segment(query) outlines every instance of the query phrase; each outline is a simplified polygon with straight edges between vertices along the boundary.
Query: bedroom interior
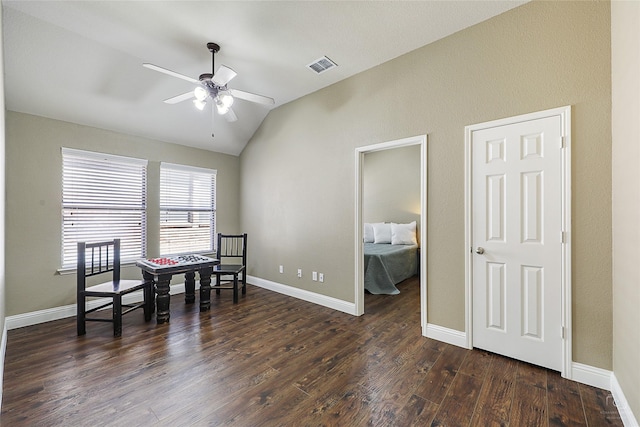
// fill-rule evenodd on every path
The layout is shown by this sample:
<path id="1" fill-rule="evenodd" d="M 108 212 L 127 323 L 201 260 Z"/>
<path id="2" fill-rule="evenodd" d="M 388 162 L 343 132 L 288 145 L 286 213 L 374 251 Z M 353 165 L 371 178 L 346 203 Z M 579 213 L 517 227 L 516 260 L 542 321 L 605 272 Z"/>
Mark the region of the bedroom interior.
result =
<path id="1" fill-rule="evenodd" d="M 22 12 L 3 1 L 4 69 L 2 123 L 3 188 L 5 195 L 0 283 L 0 321 L 4 328 L 2 356 L 8 335 L 21 328 L 74 315 L 74 274 L 60 274 L 60 149 L 64 147 L 148 159 L 148 222 L 157 221 L 159 164 L 166 161 L 218 170 L 216 222 L 219 230 L 249 233 L 248 283 L 263 295 L 279 292 L 323 307 L 354 314 L 358 307 L 357 262 L 354 153 L 362 146 L 418 135 L 428 135 L 428 204 L 423 212 L 428 218 L 428 239 L 418 242 L 427 259 L 428 290 L 424 296 L 429 311 L 421 321 L 423 335 L 457 346 L 467 338 L 464 299 L 464 127 L 469 125 L 566 105 L 572 105 L 572 271 L 573 348 L 572 380 L 602 389 L 601 404 L 614 397 L 627 425 L 636 425 L 640 415 L 640 373 L 637 368 L 640 351 L 637 246 L 640 241 L 637 171 L 638 163 L 638 88 L 640 64 L 639 53 L 640 9 L 635 1 L 554 2 L 536 1 L 527 2 L 293 100 L 289 100 L 262 114 L 246 110 L 237 132 L 249 142 L 244 146 L 230 144 L 218 152 L 195 146 L 175 129 L 156 137 L 104 126 L 99 113 L 89 123 L 84 115 L 59 117 L 41 112 L 47 98 L 31 95 L 37 106 L 28 108 L 12 100 L 17 86 L 10 84 L 24 60 L 36 70 L 51 70 L 46 93 L 74 87 L 93 90 L 104 99 L 126 98 L 125 106 L 111 114 L 125 123 L 135 116 L 137 99 L 161 103 L 165 92 L 178 93 L 144 72 L 141 58 L 112 47 L 107 49 L 121 66 L 106 66 L 99 55 L 104 39 L 95 48 L 79 51 L 105 68 L 99 75 L 86 72 L 87 80 L 67 81 L 55 73 L 69 66 L 53 59 L 66 57 L 62 47 L 79 36 L 72 31 Z M 166 47 L 178 58 L 170 67 L 184 73 L 203 68 L 196 61 L 206 41 L 219 39 L 194 35 L 148 49 L 156 56 Z M 46 34 L 47 55 L 39 59 L 38 39 L 23 33 L 35 22 Z M 151 226 L 146 240 L 148 256 L 157 255 L 159 234 Z M 185 123 L 210 135 L 210 121 L 201 124 L 188 112 Z M 412 222 L 380 215 L 366 218 L 368 222 Z M 124 278 L 139 278 L 140 270 L 130 265 L 123 268 Z M 311 271 L 324 271 L 324 283 L 311 281 Z M 348 65 L 333 57 L 339 65 L 335 72 Z M 304 271 L 303 278 L 296 277 L 298 267 Z M 122 31 L 122 40 L 134 32 Z M 17 55 L 13 46 L 25 46 Z M 256 122 L 255 132 L 244 134 Z M 179 291 L 180 279 L 171 286 Z M 84 39 L 82 47 L 95 44 Z"/>
<path id="2" fill-rule="evenodd" d="M 395 148 L 366 153 L 364 157 L 363 174 L 363 210 L 365 255 L 364 268 L 364 289 L 372 294 L 395 294 L 400 293 L 394 285 L 419 273 L 418 268 L 419 253 L 417 249 L 421 243 L 418 238 L 420 229 L 421 207 L 420 176 L 421 177 L 420 145 Z M 394 231 L 404 229 L 399 224 L 408 225 L 407 236 L 395 236 Z M 378 236 L 375 232 L 382 231 L 387 226 L 389 236 Z M 384 253 L 376 249 L 376 246 L 384 249 Z M 385 261 L 385 251 L 389 260 L 389 264 Z M 388 254 L 387 250 L 392 250 L 394 254 Z"/>

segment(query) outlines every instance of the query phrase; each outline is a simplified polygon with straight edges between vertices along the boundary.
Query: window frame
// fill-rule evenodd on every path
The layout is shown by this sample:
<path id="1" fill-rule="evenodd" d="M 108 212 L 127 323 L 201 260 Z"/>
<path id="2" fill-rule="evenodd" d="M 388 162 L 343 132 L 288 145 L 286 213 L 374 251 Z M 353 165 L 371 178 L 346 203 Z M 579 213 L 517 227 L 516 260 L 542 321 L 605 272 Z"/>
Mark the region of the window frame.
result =
<path id="1" fill-rule="evenodd" d="M 145 258 L 147 253 L 147 210 L 148 160 L 70 148 L 61 147 L 61 234 L 60 273 L 75 271 L 77 263 L 77 241 L 94 242 L 120 238 L 122 242 L 122 265 L 134 263 L 136 259 Z M 112 227 L 105 226 L 105 222 L 91 226 L 90 220 L 100 220 L 109 215 L 114 215 Z M 75 213 L 76 223 L 81 218 L 81 226 L 73 230 L 74 225 L 71 221 L 71 216 Z M 122 181 L 133 182 L 136 186 L 122 188 Z M 86 190 L 90 187 L 97 188 L 97 192 L 91 192 L 92 197 Z M 115 173 L 104 174 L 105 168 Z M 108 196 L 100 201 L 95 197 Z M 91 211 L 96 212 L 93 217 Z M 91 199 L 97 200 L 94 204 Z"/>
<path id="2" fill-rule="evenodd" d="M 158 251 L 160 256 L 169 256 L 185 254 L 209 254 L 215 252 L 216 238 L 215 240 L 217 221 L 216 214 L 217 170 L 181 164 L 166 162 L 160 162 L 159 197 L 159 238 Z M 186 212 L 188 217 L 188 223 L 194 223 L 193 219 L 198 212 L 208 216 L 208 248 L 180 248 L 190 239 L 183 237 L 173 245 L 178 248 L 171 250 L 172 245 L 167 243 L 167 237 L 163 232 L 163 224 L 170 213 L 183 213 Z M 167 194 L 167 186 L 171 185 L 174 192 L 181 185 L 174 181 L 166 182 L 170 175 L 166 173 L 173 174 L 174 180 L 180 174 L 179 181 L 188 178 L 188 189 L 182 189 L 189 193 L 189 202 L 183 199 L 178 202 L 174 199 L 170 200 L 172 194 Z M 204 187 L 201 183 L 209 179 L 208 197 L 206 199 L 206 207 L 202 196 Z M 194 183 L 197 179 L 201 179 L 198 188 L 194 188 Z M 189 231 L 193 231 L 196 227 L 192 227 Z M 199 196 L 193 193 L 200 192 Z M 186 233 L 188 227 L 184 227 Z"/>

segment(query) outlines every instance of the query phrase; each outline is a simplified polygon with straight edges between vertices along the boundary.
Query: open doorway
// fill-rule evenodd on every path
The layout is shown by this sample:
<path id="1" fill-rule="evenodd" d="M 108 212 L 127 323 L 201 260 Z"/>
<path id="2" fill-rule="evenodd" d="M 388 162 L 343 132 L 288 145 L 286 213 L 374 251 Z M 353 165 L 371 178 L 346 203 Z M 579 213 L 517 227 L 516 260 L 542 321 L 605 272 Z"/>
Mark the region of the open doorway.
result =
<path id="1" fill-rule="evenodd" d="M 427 139 L 426 135 L 423 135 L 356 148 L 356 187 L 355 192 L 356 196 L 355 241 L 355 297 L 356 315 L 364 315 L 364 224 L 365 206 L 372 206 L 364 201 L 365 171 L 365 156 L 388 150 L 414 146 L 419 149 L 414 151 L 419 157 L 419 204 L 410 209 L 415 213 L 407 212 L 405 216 L 396 212 L 396 218 L 385 218 L 391 221 L 408 220 L 414 217 L 418 225 L 417 230 L 417 240 L 421 249 L 419 255 L 420 298 L 422 335 L 426 334 L 427 314 L 427 257 L 426 253 L 427 243 L 427 221 L 426 217 L 427 207 L 426 189 L 427 185 Z M 393 168 L 389 168 L 388 175 L 399 173 Z"/>

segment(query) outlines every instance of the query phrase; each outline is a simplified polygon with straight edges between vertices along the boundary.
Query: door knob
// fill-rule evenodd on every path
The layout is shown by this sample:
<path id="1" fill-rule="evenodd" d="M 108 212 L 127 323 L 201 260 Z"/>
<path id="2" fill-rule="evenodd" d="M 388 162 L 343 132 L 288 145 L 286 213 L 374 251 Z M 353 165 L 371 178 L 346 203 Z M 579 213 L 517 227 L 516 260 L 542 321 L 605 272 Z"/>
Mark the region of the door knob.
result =
<path id="1" fill-rule="evenodd" d="M 478 254 L 484 254 L 485 250 L 484 252 L 484 248 L 480 247 L 478 247 L 475 252 Z"/>

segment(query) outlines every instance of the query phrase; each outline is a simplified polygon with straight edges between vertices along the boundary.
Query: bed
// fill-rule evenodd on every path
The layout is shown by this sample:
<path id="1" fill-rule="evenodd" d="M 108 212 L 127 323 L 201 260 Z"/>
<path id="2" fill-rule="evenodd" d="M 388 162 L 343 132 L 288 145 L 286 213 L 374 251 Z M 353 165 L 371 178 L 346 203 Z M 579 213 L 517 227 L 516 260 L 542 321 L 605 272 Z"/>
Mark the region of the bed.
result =
<path id="1" fill-rule="evenodd" d="M 373 294 L 386 294 L 393 295 L 401 293 L 395 285 L 418 273 L 418 251 L 419 247 L 416 240 L 416 224 L 413 222 L 408 224 L 382 223 L 365 224 L 364 243 L 364 289 Z"/>
<path id="2" fill-rule="evenodd" d="M 393 295 L 401 293 L 395 285 L 410 277 L 416 275 L 418 271 L 418 245 L 398 245 L 386 244 L 364 243 L 364 288 L 372 294 L 388 294 Z"/>

